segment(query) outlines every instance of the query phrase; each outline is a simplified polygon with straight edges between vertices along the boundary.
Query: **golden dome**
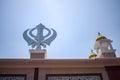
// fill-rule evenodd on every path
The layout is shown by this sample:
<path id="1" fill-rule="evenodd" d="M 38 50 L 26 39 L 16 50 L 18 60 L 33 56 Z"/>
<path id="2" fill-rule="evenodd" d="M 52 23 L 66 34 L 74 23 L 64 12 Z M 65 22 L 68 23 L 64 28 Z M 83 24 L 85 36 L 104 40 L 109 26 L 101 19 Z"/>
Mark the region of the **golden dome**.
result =
<path id="1" fill-rule="evenodd" d="M 89 59 L 95 58 L 97 55 L 98 54 L 95 54 L 91 49 L 91 52 L 89 56 Z"/>
<path id="2" fill-rule="evenodd" d="M 97 36 L 96 41 L 98 41 L 102 39 L 106 39 L 106 37 L 101 35 L 102 34 L 98 33 L 98 38 Z"/>

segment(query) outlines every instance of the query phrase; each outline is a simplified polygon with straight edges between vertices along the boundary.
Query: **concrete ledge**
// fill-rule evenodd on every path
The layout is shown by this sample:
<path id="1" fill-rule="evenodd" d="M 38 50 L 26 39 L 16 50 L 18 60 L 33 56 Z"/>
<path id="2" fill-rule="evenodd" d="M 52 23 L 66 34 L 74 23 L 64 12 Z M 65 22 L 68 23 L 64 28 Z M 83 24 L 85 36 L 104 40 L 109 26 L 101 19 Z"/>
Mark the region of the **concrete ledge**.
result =
<path id="1" fill-rule="evenodd" d="M 31 49 L 30 51 L 29 49 L 30 55 L 30 59 L 46 59 L 46 50 L 35 50 Z"/>

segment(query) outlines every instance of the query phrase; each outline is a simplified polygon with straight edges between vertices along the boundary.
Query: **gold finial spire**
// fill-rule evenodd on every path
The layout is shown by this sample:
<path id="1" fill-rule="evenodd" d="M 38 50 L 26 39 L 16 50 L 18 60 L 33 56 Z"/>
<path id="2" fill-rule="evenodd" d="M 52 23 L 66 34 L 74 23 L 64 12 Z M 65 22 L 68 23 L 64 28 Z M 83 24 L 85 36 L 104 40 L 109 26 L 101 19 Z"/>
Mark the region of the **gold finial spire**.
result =
<path id="1" fill-rule="evenodd" d="M 101 32 L 98 32 L 98 38 L 97 36 L 96 41 L 98 41 L 102 39 L 106 39 L 107 38 L 99 33 Z"/>
<path id="2" fill-rule="evenodd" d="M 93 53 L 93 50 L 91 48 L 91 53 Z"/>
<path id="3" fill-rule="evenodd" d="M 99 31 L 98 34 L 99 37 L 101 35 Z"/>
<path id="4" fill-rule="evenodd" d="M 93 51 L 91 48 L 91 52 L 89 56 L 89 59 L 93 59 L 97 56 Z"/>

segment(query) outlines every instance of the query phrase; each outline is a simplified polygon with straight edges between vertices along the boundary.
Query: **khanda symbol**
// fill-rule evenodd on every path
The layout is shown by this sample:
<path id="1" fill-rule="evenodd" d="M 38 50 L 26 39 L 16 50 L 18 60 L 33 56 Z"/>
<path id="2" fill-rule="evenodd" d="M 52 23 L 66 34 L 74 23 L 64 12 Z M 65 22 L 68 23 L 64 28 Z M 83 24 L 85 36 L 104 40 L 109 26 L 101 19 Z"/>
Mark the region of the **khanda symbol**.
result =
<path id="1" fill-rule="evenodd" d="M 43 46 L 44 49 L 46 47 L 46 43 L 48 45 L 50 45 L 52 41 L 56 38 L 57 34 L 57 32 L 53 29 L 52 28 L 50 29 L 46 28 L 45 26 L 40 23 L 39 25 L 38 25 L 34 28 L 30 30 L 30 29 L 25 30 L 23 34 L 23 37 L 30 47 L 31 44 L 32 48 L 36 48 L 36 50 L 41 50 Z M 33 34 L 33 31 L 35 34 L 34 30 L 35 31 L 36 29 L 37 31 L 36 35 Z M 44 32 L 45 29 L 47 32 L 45 35 L 43 34 Z"/>

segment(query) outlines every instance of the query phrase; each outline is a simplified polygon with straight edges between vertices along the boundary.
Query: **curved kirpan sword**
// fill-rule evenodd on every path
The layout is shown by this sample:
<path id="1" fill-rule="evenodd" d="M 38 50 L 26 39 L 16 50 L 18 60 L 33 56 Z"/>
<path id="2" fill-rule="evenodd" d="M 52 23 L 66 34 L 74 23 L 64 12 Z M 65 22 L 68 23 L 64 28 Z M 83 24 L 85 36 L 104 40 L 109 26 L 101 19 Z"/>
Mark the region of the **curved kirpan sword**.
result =
<path id="1" fill-rule="evenodd" d="M 30 45 L 35 43 L 37 41 L 35 41 L 28 36 L 27 33 L 30 29 L 28 29 L 24 31 L 23 36 L 24 39 L 28 44 L 29 47 Z"/>
<path id="2" fill-rule="evenodd" d="M 51 28 L 53 32 L 52 36 L 45 40 L 43 42 L 50 46 L 51 42 L 56 38 L 57 34 L 57 32 L 53 29 Z"/>
<path id="3" fill-rule="evenodd" d="M 45 28 L 48 32 L 48 34 L 44 36 L 42 37 L 44 37 L 42 42 L 45 43 L 50 46 L 51 42 L 56 38 L 57 34 L 57 32 L 53 29 L 52 28 L 53 34 L 49 37 L 48 36 L 52 33 L 51 32 L 48 28 L 44 27 L 44 30 Z M 37 40 L 36 42 L 35 36 L 33 35 L 31 35 L 32 34 L 31 31 L 32 31 L 36 28 L 34 28 L 29 32 L 32 37 L 35 39 L 35 40 L 34 40 L 27 35 L 27 34 L 30 29 L 25 30 L 23 34 L 23 37 L 28 44 L 29 45 L 35 45 L 39 46 L 38 45 L 40 46 L 43 44 L 39 45 L 39 44 L 37 45 L 37 42 L 39 43 Z M 49 38 L 46 39 L 44 38 L 47 37 Z M 33 37 L 33 36 L 34 36 L 34 37 Z"/>

